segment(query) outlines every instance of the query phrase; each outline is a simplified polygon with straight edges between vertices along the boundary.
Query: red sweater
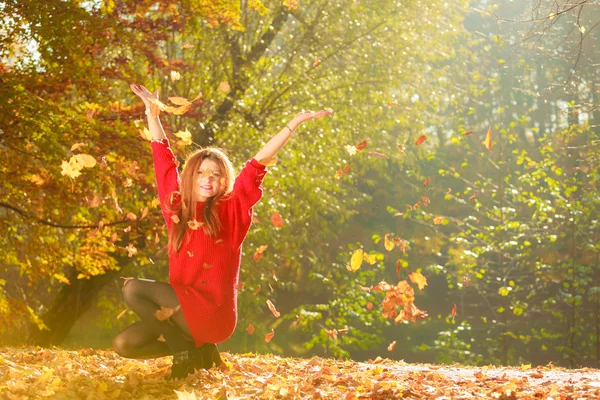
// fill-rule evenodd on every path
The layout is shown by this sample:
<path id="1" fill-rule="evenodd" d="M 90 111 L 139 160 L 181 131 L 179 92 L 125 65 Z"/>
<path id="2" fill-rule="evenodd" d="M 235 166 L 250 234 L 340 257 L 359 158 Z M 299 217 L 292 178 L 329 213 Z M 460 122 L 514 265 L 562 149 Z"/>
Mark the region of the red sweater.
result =
<path id="1" fill-rule="evenodd" d="M 230 337 L 234 330 L 237 322 L 237 287 L 241 260 L 242 244 L 252 223 L 252 208 L 260 200 L 262 193 L 260 186 L 266 172 L 265 166 L 252 159 L 245 166 L 235 180 L 233 192 L 218 204 L 221 224 L 221 232 L 218 238 L 214 239 L 205 234 L 202 228 L 195 230 L 188 229 L 186 235 L 190 235 L 190 241 L 185 240 L 180 251 L 169 256 L 169 282 L 175 290 L 181 305 L 181 309 L 197 346 L 207 343 L 220 343 Z M 173 223 L 170 214 L 164 206 L 170 193 L 179 189 L 180 179 L 175 160 L 167 139 L 152 142 L 153 156 L 158 192 L 162 211 L 170 234 Z M 201 216 L 202 202 L 197 202 L 197 216 Z"/>

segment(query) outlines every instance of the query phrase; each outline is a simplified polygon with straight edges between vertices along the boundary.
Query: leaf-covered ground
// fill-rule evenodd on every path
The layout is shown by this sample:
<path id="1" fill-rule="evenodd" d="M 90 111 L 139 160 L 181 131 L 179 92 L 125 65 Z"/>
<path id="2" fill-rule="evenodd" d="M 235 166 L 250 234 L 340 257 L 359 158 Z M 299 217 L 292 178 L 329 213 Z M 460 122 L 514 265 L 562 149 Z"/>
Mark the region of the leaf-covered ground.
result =
<path id="1" fill-rule="evenodd" d="M 527 366 L 509 368 L 445 366 L 426 364 L 411 364 L 380 359 L 365 363 L 321 358 L 302 359 L 252 354 L 222 354 L 228 367 L 206 371 L 200 371 L 182 381 L 168 382 L 164 378 L 170 371 L 170 358 L 141 361 L 123 359 L 111 351 L 100 351 L 88 349 L 74 351 L 27 348 L 0 348 L 0 399 L 44 398 L 63 399 L 304 399 L 389 399 L 400 398 L 423 399 L 456 399 L 479 398 L 514 399 L 600 399 L 600 370 L 590 369 L 568 370 L 551 366 L 534 368 Z"/>

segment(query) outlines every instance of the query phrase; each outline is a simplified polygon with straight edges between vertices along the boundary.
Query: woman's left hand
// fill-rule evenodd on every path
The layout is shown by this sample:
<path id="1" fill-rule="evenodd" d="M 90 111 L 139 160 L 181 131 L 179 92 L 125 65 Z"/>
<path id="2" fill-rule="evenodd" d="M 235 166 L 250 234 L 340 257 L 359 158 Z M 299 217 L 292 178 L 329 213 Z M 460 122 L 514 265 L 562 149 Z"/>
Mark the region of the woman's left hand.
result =
<path id="1" fill-rule="evenodd" d="M 293 125 L 294 129 L 303 123 L 307 121 L 329 115 L 333 113 L 333 110 L 329 109 L 325 109 L 320 111 L 315 112 L 308 110 L 302 112 L 295 115 L 290 124 Z"/>

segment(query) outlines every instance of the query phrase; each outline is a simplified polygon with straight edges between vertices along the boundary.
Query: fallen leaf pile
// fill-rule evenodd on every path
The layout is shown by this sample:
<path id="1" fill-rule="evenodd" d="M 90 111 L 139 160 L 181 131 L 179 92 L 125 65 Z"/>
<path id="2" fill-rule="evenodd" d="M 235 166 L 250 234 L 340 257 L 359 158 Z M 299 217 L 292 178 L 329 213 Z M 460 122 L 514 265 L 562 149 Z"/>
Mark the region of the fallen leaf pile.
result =
<path id="1" fill-rule="evenodd" d="M 508 399 L 553 399 L 600 398 L 600 371 L 591 369 L 567 370 L 551 366 L 532 368 L 528 365 L 504 368 L 447 366 L 424 364 L 410 364 L 378 358 L 367 363 L 319 358 L 304 359 L 252 354 L 222 354 L 226 366 L 208 371 L 201 370 L 183 380 L 170 382 L 164 379 L 170 372 L 170 357 L 139 361 L 122 358 L 112 351 L 85 350 L 74 351 L 27 348 L 23 349 L 1 348 L 0 353 L 0 399 L 45 398 L 130 399 L 335 399 L 450 399 L 485 398 Z"/>

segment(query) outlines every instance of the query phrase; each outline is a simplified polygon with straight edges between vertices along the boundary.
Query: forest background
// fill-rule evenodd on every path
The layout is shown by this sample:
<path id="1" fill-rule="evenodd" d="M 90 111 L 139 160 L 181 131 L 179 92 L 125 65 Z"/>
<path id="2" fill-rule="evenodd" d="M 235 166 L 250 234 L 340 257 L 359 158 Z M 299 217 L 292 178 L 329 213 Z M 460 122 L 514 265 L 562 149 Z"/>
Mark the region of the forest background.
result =
<path id="1" fill-rule="evenodd" d="M 132 81 L 160 91 L 164 103 L 170 96 L 194 100 L 190 105 L 181 99 L 162 119 L 179 160 L 196 147 L 209 144 L 226 148 L 238 168 L 299 110 L 333 108 L 332 117 L 301 127 L 270 168 L 243 255 L 237 331 L 220 349 L 237 352 L 258 351 L 293 356 L 325 355 L 363 360 L 379 355 L 409 361 L 476 364 L 547 364 L 599 367 L 600 359 L 599 101 L 599 4 L 595 1 L 352 1 L 243 1 L 234 3 L 199 0 L 82 0 L 0 1 L 0 246 L 0 331 L 2 344 L 108 348 L 113 334 L 136 319 L 120 299 L 121 276 L 167 280 L 166 233 L 157 203 L 149 143 L 144 131 L 143 106 L 127 87 Z M 408 284 L 414 289 L 414 304 L 429 315 L 408 315 L 388 301 Z M 399 301 L 412 306 L 413 298 L 407 289 Z M 274 303 L 281 316 L 274 318 L 266 301 Z"/>

